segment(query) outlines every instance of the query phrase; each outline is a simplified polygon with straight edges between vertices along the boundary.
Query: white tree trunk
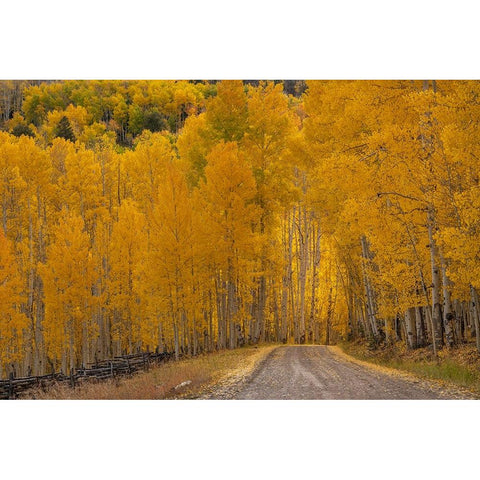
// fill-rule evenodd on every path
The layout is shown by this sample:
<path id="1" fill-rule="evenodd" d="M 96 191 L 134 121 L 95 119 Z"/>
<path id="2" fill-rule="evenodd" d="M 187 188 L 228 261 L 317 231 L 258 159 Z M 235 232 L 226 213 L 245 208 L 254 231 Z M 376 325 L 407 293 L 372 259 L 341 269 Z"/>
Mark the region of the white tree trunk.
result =
<path id="1" fill-rule="evenodd" d="M 368 319 L 371 327 L 371 331 L 375 341 L 378 341 L 378 337 L 379 335 L 377 323 L 375 303 L 373 290 L 370 283 L 366 269 L 364 264 L 363 268 L 364 284 L 366 298 L 367 314 Z M 367 261 L 371 259 L 368 251 L 368 247 L 366 237 L 362 234 L 361 241 L 363 258 Z"/>
<path id="2" fill-rule="evenodd" d="M 433 234 L 434 224 L 434 216 L 431 207 L 428 212 L 428 226 L 429 244 L 431 261 L 432 283 L 432 341 L 434 353 L 436 356 L 437 351 L 442 345 L 442 316 L 440 298 L 440 273 L 436 258 L 437 256 L 436 246 Z"/>
<path id="3" fill-rule="evenodd" d="M 405 315 L 405 319 L 407 339 L 407 344 L 410 349 L 414 349 L 417 348 L 417 337 L 416 333 L 415 312 L 415 307 L 407 309 Z"/>
<path id="4" fill-rule="evenodd" d="M 443 256 L 440 256 L 442 265 L 442 273 L 443 295 L 443 323 L 445 334 L 446 341 L 449 347 L 452 347 L 454 344 L 454 332 L 453 328 L 454 318 L 454 312 L 452 308 L 451 294 L 450 291 L 452 283 L 448 277 L 446 270 L 447 266 Z"/>
<path id="5" fill-rule="evenodd" d="M 478 294 L 476 290 L 473 286 L 470 286 L 471 297 L 473 322 L 475 334 L 477 351 L 480 353 L 480 330 L 479 307 L 478 303 L 479 299 Z"/>

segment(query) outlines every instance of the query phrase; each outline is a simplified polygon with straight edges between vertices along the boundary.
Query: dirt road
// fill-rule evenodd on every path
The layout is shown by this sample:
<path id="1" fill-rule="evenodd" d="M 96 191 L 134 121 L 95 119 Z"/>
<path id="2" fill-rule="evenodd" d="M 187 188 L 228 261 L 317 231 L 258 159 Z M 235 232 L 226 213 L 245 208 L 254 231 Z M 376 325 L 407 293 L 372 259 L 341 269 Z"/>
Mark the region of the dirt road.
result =
<path id="1" fill-rule="evenodd" d="M 438 383 L 424 381 L 412 376 L 379 367 L 370 367 L 344 354 L 337 347 L 317 346 L 283 346 L 273 350 L 248 378 L 238 384 L 229 385 L 227 389 L 220 388 L 203 398 L 218 399 L 381 399 L 466 399 L 475 397 L 467 392 L 445 387 Z"/>

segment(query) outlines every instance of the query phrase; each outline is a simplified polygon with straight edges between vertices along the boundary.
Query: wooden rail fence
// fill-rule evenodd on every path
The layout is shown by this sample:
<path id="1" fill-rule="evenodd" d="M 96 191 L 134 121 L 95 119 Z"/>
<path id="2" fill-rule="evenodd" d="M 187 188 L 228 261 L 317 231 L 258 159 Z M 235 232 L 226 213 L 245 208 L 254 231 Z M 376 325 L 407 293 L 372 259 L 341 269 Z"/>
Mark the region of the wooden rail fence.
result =
<path id="1" fill-rule="evenodd" d="M 103 380 L 120 376 L 130 375 L 140 370 L 146 371 L 154 364 L 159 364 L 174 358 L 174 353 L 140 353 L 129 355 L 119 356 L 112 359 L 105 360 L 84 366 L 70 372 L 70 375 L 66 375 L 60 372 L 47 375 L 17 378 L 11 373 L 9 379 L 5 380 L 0 380 L 0 399 L 17 399 L 22 392 L 35 387 L 45 389 L 55 383 L 67 383 L 73 388 L 77 385 L 85 381 L 92 380 Z"/>

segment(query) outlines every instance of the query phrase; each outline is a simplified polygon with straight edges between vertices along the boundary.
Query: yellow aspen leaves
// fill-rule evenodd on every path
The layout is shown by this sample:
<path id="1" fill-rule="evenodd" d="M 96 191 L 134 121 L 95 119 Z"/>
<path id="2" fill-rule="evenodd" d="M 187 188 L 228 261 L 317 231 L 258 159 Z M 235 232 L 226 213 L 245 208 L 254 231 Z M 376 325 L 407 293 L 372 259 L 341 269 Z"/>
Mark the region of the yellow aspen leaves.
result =
<path id="1" fill-rule="evenodd" d="M 85 223 L 80 215 L 64 210 L 61 219 L 57 225 L 53 227 L 53 241 L 47 248 L 47 263 L 39 266 L 44 285 L 45 308 L 44 332 L 47 351 L 52 360 L 68 362 L 67 365 L 73 368 L 81 357 L 82 348 L 86 348 L 85 337 L 91 335 L 95 327 L 92 320 L 92 308 L 94 304 L 92 289 L 95 279 L 95 275 L 89 236 L 85 230 Z"/>
<path id="2" fill-rule="evenodd" d="M 5 236 L 2 229 L 0 229 L 0 366 L 2 373 L 9 371 L 11 365 L 15 362 L 23 359 L 27 332 L 28 320 L 21 309 L 21 304 L 24 300 L 24 291 L 21 277 L 14 254 L 11 242 Z"/>
<path id="3" fill-rule="evenodd" d="M 63 371 L 113 356 L 157 349 L 186 355 L 263 341 L 322 343 L 363 336 L 375 345 L 403 340 L 411 347 L 432 343 L 435 348 L 475 338 L 480 348 L 480 320 L 475 304 L 480 287 L 479 114 L 479 81 L 309 81 L 303 95 L 287 95 L 281 81 L 78 81 L 3 83 L 0 118 L 0 375 Z M 73 133 L 75 142 L 58 135 L 59 124 Z"/>

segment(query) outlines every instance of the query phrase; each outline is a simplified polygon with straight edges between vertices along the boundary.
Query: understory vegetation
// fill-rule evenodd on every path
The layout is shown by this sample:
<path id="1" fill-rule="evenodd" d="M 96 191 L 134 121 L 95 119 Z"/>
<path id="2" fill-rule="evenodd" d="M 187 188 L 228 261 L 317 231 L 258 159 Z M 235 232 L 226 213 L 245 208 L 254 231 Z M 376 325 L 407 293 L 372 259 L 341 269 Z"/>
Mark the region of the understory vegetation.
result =
<path id="1" fill-rule="evenodd" d="M 426 347 L 413 350 L 409 349 L 403 344 L 398 343 L 380 348 L 370 350 L 365 343 L 358 340 L 354 342 L 343 342 L 339 344 L 342 350 L 356 358 L 371 363 L 411 373 L 421 378 L 443 381 L 466 389 L 480 395 L 480 362 L 476 348 L 473 344 L 461 346 L 453 349 L 444 349 L 440 351 L 437 358 L 433 353 L 432 348 Z"/>
<path id="2" fill-rule="evenodd" d="M 39 388 L 27 391 L 21 398 L 26 399 L 42 399 L 103 400 L 182 399 L 195 398 L 205 393 L 220 381 L 227 381 L 234 375 L 248 375 L 273 347 L 269 346 L 260 347 L 246 347 L 233 350 L 228 350 L 200 355 L 194 358 L 183 358 L 175 362 L 168 362 L 153 368 L 149 371 L 138 373 L 131 377 L 120 377 L 110 380 L 95 382 L 86 382 L 73 388 L 66 384 L 59 384 L 52 386 L 45 390 Z"/>

